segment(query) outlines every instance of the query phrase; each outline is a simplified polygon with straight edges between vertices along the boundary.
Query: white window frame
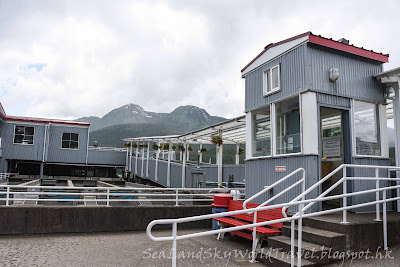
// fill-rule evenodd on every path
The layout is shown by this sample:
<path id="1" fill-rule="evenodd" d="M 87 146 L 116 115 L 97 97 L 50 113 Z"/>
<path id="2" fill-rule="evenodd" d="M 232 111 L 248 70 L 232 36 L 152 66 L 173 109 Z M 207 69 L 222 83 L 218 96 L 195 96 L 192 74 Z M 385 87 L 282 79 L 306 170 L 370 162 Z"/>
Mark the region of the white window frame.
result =
<path id="1" fill-rule="evenodd" d="M 61 137 L 61 144 L 60 148 L 63 149 L 76 151 L 79 150 L 79 133 L 73 132 L 62 132 Z M 63 140 L 64 142 L 63 138 L 63 134 L 65 133 L 72 134 L 76 134 L 78 135 L 78 139 L 77 144 L 78 142 L 78 147 L 76 148 L 63 148 L 62 145 Z M 73 140 L 69 140 L 67 141 L 71 141 Z"/>
<path id="2" fill-rule="evenodd" d="M 281 87 L 280 64 L 279 66 L 279 64 L 263 71 L 263 96 L 267 96 L 269 95 L 277 92 L 280 91 Z M 279 70 L 278 71 L 278 86 L 274 88 L 273 87 L 273 78 L 272 71 L 275 69 Z M 270 84 L 266 84 L 266 75 L 270 76 L 269 77 L 269 79 L 268 83 Z M 268 90 L 268 85 L 270 90 L 269 92 Z"/>
<path id="3" fill-rule="evenodd" d="M 35 144 L 35 134 L 36 130 L 34 126 L 20 125 L 14 125 L 13 136 L 13 144 L 17 145 L 32 146 Z M 34 131 L 33 138 L 33 143 L 31 144 L 15 143 L 15 130 L 17 126 L 20 127 L 32 127 Z"/>
<path id="4" fill-rule="evenodd" d="M 251 135 L 251 143 L 252 141 L 251 150 L 251 157 L 249 158 L 271 158 L 273 154 L 273 142 L 272 137 L 273 139 L 273 133 L 272 128 L 273 130 L 272 119 L 272 111 L 273 103 L 272 103 L 259 108 L 251 113 L 251 128 L 252 126 Z M 270 116 L 270 143 L 271 141 L 270 147 L 271 145 L 271 150 L 270 155 L 257 156 L 253 156 L 255 147 L 254 148 L 255 134 L 255 121 L 254 116 L 255 116 L 254 112 L 262 110 L 268 108 L 269 106 Z"/>
<path id="5" fill-rule="evenodd" d="M 383 144 L 382 135 L 381 130 L 382 132 L 381 125 L 381 111 L 379 107 L 381 105 L 377 105 L 377 103 L 369 101 L 354 99 L 352 99 L 351 104 L 351 124 L 352 128 L 351 132 L 352 136 L 352 141 L 353 157 L 356 158 L 386 158 L 384 155 L 382 148 Z M 370 103 L 375 104 L 377 114 L 375 114 L 376 126 L 378 131 L 379 137 L 378 139 L 380 143 L 380 155 L 367 155 L 357 154 L 356 143 L 355 121 L 355 115 L 354 117 L 355 107 L 355 101 Z"/>

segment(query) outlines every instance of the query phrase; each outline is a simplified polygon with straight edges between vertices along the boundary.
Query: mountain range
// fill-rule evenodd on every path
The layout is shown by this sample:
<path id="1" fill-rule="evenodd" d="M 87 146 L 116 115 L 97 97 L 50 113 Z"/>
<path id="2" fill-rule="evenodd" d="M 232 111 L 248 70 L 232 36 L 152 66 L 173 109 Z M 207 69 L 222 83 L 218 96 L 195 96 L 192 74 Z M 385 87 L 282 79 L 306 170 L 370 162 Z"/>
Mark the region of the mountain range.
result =
<path id="1" fill-rule="evenodd" d="M 181 106 L 177 108 L 170 113 L 157 113 L 144 110 L 141 106 L 133 104 L 128 104 L 121 107 L 114 109 L 102 117 L 98 117 L 94 116 L 78 118 L 77 121 L 84 121 L 90 123 L 90 142 L 98 141 L 99 146 L 121 146 L 123 143 L 122 139 L 132 137 L 179 134 L 198 129 L 227 120 L 224 118 L 210 115 L 206 110 L 195 106 Z"/>

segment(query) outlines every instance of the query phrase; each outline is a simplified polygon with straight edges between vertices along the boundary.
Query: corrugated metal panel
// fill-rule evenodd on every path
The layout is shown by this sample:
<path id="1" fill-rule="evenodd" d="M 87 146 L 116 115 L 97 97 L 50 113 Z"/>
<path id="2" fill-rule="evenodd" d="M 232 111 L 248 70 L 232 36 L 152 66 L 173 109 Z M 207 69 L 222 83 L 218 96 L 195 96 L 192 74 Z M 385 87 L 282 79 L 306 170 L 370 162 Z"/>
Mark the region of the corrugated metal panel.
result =
<path id="1" fill-rule="evenodd" d="M 2 123 L 1 126 L 2 142 L 3 154 L 3 158 L 8 159 L 31 160 L 36 161 L 40 161 L 43 159 L 44 131 L 44 125 L 35 125 L 20 123 L 15 124 L 13 123 Z M 34 144 L 32 145 L 13 144 L 14 138 L 15 125 L 26 126 L 34 126 Z"/>
<path id="2" fill-rule="evenodd" d="M 354 158 L 353 160 L 354 164 L 363 165 L 368 165 L 389 166 L 391 161 L 387 159 L 365 158 Z M 354 192 L 358 191 L 362 191 L 376 188 L 376 181 L 354 181 L 353 184 Z M 375 169 L 367 169 L 355 168 L 352 173 L 352 176 L 357 177 L 375 177 Z M 364 203 L 370 201 L 374 201 L 376 198 L 375 192 L 370 194 L 366 194 L 353 197 L 353 204 L 357 204 Z M 360 212 L 375 211 L 375 206 L 371 206 L 363 208 L 357 209 L 356 208 L 356 212 Z M 379 170 L 379 177 L 388 177 L 388 174 L 386 170 Z M 384 187 L 388 185 L 388 182 L 380 181 L 380 187 Z M 382 200 L 382 194 L 380 194 L 381 198 Z"/>
<path id="3" fill-rule="evenodd" d="M 317 99 L 318 103 L 323 104 L 335 106 L 342 107 L 350 108 L 350 100 L 349 98 L 332 95 L 320 93 L 317 93 Z"/>
<path id="4" fill-rule="evenodd" d="M 86 162 L 87 142 L 88 132 L 88 128 L 81 127 L 77 127 L 61 126 L 51 125 L 49 132 L 49 142 L 47 162 L 52 162 L 78 163 L 84 164 Z M 61 149 L 61 145 L 62 135 L 64 132 L 69 133 L 79 133 L 78 142 L 79 142 L 77 150 L 73 149 Z"/>
<path id="5" fill-rule="evenodd" d="M 245 170 L 246 176 L 246 199 L 264 189 L 264 187 L 272 184 L 293 171 L 301 167 L 305 169 L 306 173 L 306 188 L 308 188 L 319 180 L 318 175 L 318 156 L 293 156 L 289 157 L 285 157 L 253 160 L 246 161 L 246 166 Z M 258 198 L 253 202 L 260 203 L 265 201 L 269 198 L 285 189 L 297 181 L 302 178 L 300 174 L 296 174 L 296 175 L 282 183 L 273 190 L 272 194 L 265 195 Z M 297 185 L 297 187 L 288 192 L 274 201 L 273 204 L 289 202 L 290 201 L 301 193 L 301 187 Z M 308 199 L 316 197 L 319 193 L 320 189 L 316 189 L 307 196 Z M 286 166 L 286 172 L 275 172 L 275 166 Z M 312 208 L 312 210 L 316 210 L 320 209 L 320 205 L 316 204 Z"/>
<path id="6" fill-rule="evenodd" d="M 88 164 L 103 164 L 108 165 L 125 166 L 126 162 L 126 152 L 109 151 L 89 150 L 88 157 Z"/>
<path id="7" fill-rule="evenodd" d="M 308 45 L 307 60 L 309 65 L 308 69 L 309 73 L 306 80 L 306 87 L 310 90 L 352 98 L 361 99 L 380 102 L 384 102 L 384 92 L 379 81 L 373 78 L 372 76 L 382 71 L 382 64 L 376 62 L 371 60 L 364 59 L 341 52 L 336 51 L 333 53 L 331 49 L 317 47 L 313 45 Z M 329 69 L 333 67 L 338 68 L 340 75 L 338 80 L 334 83 L 329 81 Z"/>
<path id="8" fill-rule="evenodd" d="M 248 111 L 273 102 L 286 97 L 289 96 L 295 95 L 305 90 L 305 52 L 307 48 L 306 44 L 301 46 L 284 55 L 256 70 L 252 72 L 245 77 L 245 110 Z M 280 63 L 281 83 L 281 91 L 277 92 L 265 97 L 263 95 L 263 71 Z"/>
<path id="9" fill-rule="evenodd" d="M 167 162 L 163 161 L 161 161 L 159 162 L 158 171 L 158 179 L 159 179 L 158 183 L 164 186 L 167 186 Z"/>

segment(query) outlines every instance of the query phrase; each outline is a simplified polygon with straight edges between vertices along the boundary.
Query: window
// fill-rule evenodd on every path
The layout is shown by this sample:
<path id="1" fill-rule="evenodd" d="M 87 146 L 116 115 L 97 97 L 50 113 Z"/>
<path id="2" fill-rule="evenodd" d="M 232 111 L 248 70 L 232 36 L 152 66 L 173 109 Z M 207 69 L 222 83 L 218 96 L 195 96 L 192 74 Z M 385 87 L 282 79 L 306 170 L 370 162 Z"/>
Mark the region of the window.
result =
<path id="1" fill-rule="evenodd" d="M 354 127 L 355 139 L 356 154 L 358 155 L 381 156 L 380 141 L 379 124 L 378 117 L 379 119 L 377 105 L 373 103 L 364 102 L 360 101 L 354 101 L 353 113 L 354 115 Z"/>
<path id="2" fill-rule="evenodd" d="M 63 133 L 62 138 L 62 148 L 67 149 L 78 149 L 78 140 L 79 134 L 75 133 Z"/>
<path id="3" fill-rule="evenodd" d="M 277 65 L 272 68 L 266 70 L 263 74 L 263 92 L 264 96 L 269 94 L 280 90 L 280 74 L 279 65 Z"/>
<path id="4" fill-rule="evenodd" d="M 271 156 L 271 125 L 270 110 L 269 106 L 257 112 L 253 115 L 254 134 L 253 141 L 254 139 L 253 152 L 253 157 L 266 156 Z"/>
<path id="5" fill-rule="evenodd" d="M 301 144 L 300 121 L 299 96 L 288 99 L 284 101 L 276 103 L 275 108 L 276 106 L 276 154 L 284 154 L 297 153 L 301 152 Z"/>
<path id="6" fill-rule="evenodd" d="M 20 144 L 29 145 L 33 145 L 34 143 L 34 127 L 22 126 L 15 126 L 14 139 L 14 144 Z"/>

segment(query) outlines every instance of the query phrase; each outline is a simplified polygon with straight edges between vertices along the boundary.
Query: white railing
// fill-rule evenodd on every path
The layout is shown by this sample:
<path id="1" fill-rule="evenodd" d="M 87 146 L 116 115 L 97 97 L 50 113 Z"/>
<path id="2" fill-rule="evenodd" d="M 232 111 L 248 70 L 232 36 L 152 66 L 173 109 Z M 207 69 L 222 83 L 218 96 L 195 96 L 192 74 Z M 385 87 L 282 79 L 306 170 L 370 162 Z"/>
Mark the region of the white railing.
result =
<path id="1" fill-rule="evenodd" d="M 10 173 L 0 173 L 0 180 L 9 178 L 10 177 Z"/>
<path id="2" fill-rule="evenodd" d="M 122 152 L 127 152 L 128 150 L 128 148 L 124 148 L 108 147 L 100 147 L 94 146 L 90 146 L 89 145 L 88 150 L 105 151 L 109 151 Z"/>
<path id="3" fill-rule="evenodd" d="M 29 186 L 7 185 L 0 185 L 0 201 L 5 201 L 5 205 L 8 206 L 15 201 L 25 201 L 27 196 L 38 196 L 38 202 L 83 202 L 94 202 L 108 206 L 112 203 L 119 202 L 123 203 L 128 202 L 157 202 L 177 206 L 181 204 L 189 204 L 192 202 L 212 202 L 214 196 L 219 193 L 210 193 L 211 188 L 152 188 L 130 187 L 78 187 L 56 186 Z M 244 199 L 244 189 L 234 189 L 240 191 L 239 196 Z M 84 198 L 88 196 L 96 198 Z"/>
<path id="4" fill-rule="evenodd" d="M 290 178 L 295 176 L 298 173 L 302 173 L 302 178 L 288 187 L 283 190 L 274 196 L 270 198 L 266 201 L 260 204 L 258 207 L 263 207 L 292 189 L 301 184 L 302 186 L 302 193 L 306 192 L 305 191 L 305 170 L 302 168 L 298 168 L 298 169 L 292 172 L 271 185 L 266 187 L 262 190 L 249 198 L 243 202 L 243 208 L 246 209 L 246 205 L 252 200 L 253 200 L 271 190 L 277 186 Z M 257 244 L 258 239 L 255 237 L 257 236 L 256 231 L 256 227 L 254 227 L 253 230 L 252 235 L 253 237 L 252 250 L 255 251 Z M 253 223 L 257 223 L 257 212 L 254 212 Z M 255 262 L 255 253 L 252 253 L 252 262 Z"/>
<path id="5" fill-rule="evenodd" d="M 316 184 L 311 187 L 290 202 L 286 203 L 228 212 L 190 217 L 177 219 L 155 220 L 149 224 L 146 231 L 149 238 L 154 241 L 172 241 L 172 265 L 176 267 L 176 250 L 177 240 L 181 240 L 191 238 L 247 229 L 279 223 L 287 222 L 291 221 L 291 266 L 294 266 L 294 261 L 295 257 L 294 250 L 294 222 L 298 219 L 298 241 L 297 266 L 301 266 L 302 232 L 302 219 L 321 215 L 334 213 L 339 211 L 343 212 L 343 223 L 347 223 L 347 210 L 360 208 L 375 205 L 377 212 L 377 218 L 379 221 L 379 205 L 383 203 L 383 243 L 385 249 L 387 249 L 387 202 L 400 201 L 400 196 L 387 199 L 386 191 L 395 189 L 400 191 L 400 185 L 390 186 L 379 188 L 379 181 L 400 181 L 400 178 L 385 178 L 379 177 L 379 170 L 384 169 L 392 171 L 400 171 L 400 168 L 395 168 L 391 166 L 377 166 L 357 165 L 343 164 Z M 291 217 L 287 217 L 285 212 L 284 214 L 285 218 L 257 223 L 253 221 L 253 223 L 245 225 L 209 231 L 178 236 L 177 233 L 177 224 L 182 223 L 228 216 L 247 213 L 253 213 L 266 210 L 280 208 L 284 211 L 290 206 L 298 206 L 298 212 Z M 342 182 L 351 180 L 371 180 L 376 181 L 376 188 L 374 189 L 348 193 L 346 185 L 343 186 L 343 193 L 338 195 L 330 196 L 325 196 Z M 322 185 L 322 183 L 341 170 L 343 170 L 344 177 L 337 182 L 316 198 L 305 200 L 306 195 L 318 186 Z M 305 213 L 305 211 L 315 203 L 338 199 L 343 199 L 343 207 L 328 210 Z M 364 168 L 375 169 L 375 177 L 347 177 L 347 168 Z M 153 226 L 159 224 L 172 224 L 172 236 L 166 237 L 154 237 L 151 232 Z M 362 195 L 375 193 L 376 200 L 363 203 L 347 206 L 347 198 Z M 253 245 L 252 253 L 255 255 L 255 249 Z M 382 201 L 379 197 L 380 192 L 382 192 Z"/>

